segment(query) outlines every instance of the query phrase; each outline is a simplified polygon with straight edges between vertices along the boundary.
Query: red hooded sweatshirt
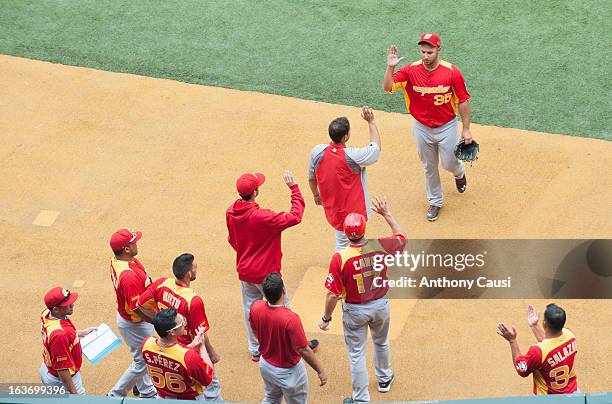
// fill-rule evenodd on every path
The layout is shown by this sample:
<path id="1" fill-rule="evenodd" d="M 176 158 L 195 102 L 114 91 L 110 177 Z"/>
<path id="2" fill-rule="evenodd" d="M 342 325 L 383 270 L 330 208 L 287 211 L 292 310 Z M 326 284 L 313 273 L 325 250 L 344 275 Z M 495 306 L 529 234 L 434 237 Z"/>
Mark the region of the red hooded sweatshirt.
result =
<path id="1" fill-rule="evenodd" d="M 236 252 L 236 267 L 240 281 L 261 284 L 266 276 L 272 272 L 281 272 L 281 235 L 282 231 L 301 222 L 305 206 L 304 200 L 297 184 L 291 187 L 291 212 L 282 212 L 276 213 L 268 209 L 261 209 L 256 202 L 248 202 L 238 199 L 226 210 L 226 221 L 229 233 L 228 240 Z"/>

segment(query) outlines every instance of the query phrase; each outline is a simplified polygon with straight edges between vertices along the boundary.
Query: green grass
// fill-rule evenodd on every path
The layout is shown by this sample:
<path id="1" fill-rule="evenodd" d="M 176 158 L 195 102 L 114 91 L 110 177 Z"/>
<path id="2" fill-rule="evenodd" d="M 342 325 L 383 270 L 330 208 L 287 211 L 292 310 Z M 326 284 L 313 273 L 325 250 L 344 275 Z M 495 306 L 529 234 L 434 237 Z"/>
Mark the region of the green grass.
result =
<path id="1" fill-rule="evenodd" d="M 445 59 L 459 66 L 466 78 L 472 97 L 473 121 L 478 123 L 600 138 L 611 140 L 612 85 L 611 80 L 612 7 L 609 0 L 489 1 L 482 0 L 425 2 L 412 0 L 382 1 L 209 1 L 106 1 L 96 0 L 16 1 L 0 0 L 0 53 L 61 63 L 217 86 L 251 90 L 349 105 L 369 105 L 382 110 L 406 112 L 402 96 L 383 94 L 380 83 L 385 67 L 386 48 L 394 42 L 408 61 L 419 58 L 415 42 L 422 31 L 434 30 L 442 36 Z"/>

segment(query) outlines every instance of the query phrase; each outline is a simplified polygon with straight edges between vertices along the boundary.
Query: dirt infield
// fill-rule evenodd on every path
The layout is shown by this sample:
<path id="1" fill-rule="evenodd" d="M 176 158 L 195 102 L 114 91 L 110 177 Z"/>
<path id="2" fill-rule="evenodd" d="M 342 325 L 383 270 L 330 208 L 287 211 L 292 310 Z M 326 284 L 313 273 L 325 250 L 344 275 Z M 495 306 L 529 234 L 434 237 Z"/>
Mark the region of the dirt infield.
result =
<path id="1" fill-rule="evenodd" d="M 203 295 L 211 325 L 211 339 L 223 358 L 217 367 L 226 400 L 254 402 L 262 398 L 262 385 L 256 364 L 250 363 L 246 349 L 239 288 L 225 226 L 224 210 L 235 198 L 234 181 L 242 171 L 262 170 L 269 178 L 260 195 L 260 205 L 278 210 L 289 208 L 289 194 L 280 177 L 284 168 L 293 170 L 308 202 L 303 223 L 283 235 L 284 273 L 291 297 L 298 289 L 318 314 L 324 309 L 323 279 L 304 275 L 326 267 L 333 249 L 333 234 L 309 194 L 306 175 L 309 151 L 313 145 L 327 141 L 326 126 L 335 116 L 348 115 L 353 127 L 352 145 L 367 142 L 367 128 L 355 108 L 92 70 L 0 56 L 0 153 L 3 182 L 0 193 L 0 258 L 4 263 L 2 288 L 7 308 L 2 315 L 5 365 L 0 371 L 1 382 L 36 382 L 40 359 L 39 315 L 45 290 L 58 284 L 80 292 L 73 319 L 80 328 L 105 322 L 115 327 L 115 301 L 107 267 L 110 251 L 107 240 L 115 229 L 128 226 L 143 231 L 139 257 L 153 277 L 168 276 L 173 257 L 191 250 L 199 261 L 199 277 L 192 286 Z M 396 216 L 412 238 L 610 238 L 612 189 L 612 142 L 474 125 L 472 132 L 482 145 L 480 160 L 467 170 L 470 187 L 466 195 L 457 194 L 450 174 L 444 177 L 446 204 L 437 223 L 426 222 L 423 176 L 410 133 L 410 119 L 404 115 L 376 112 L 383 148 L 380 161 L 368 171 L 371 194 L 386 193 Z M 397 313 L 403 323 L 391 344 L 396 381 L 390 394 L 378 394 L 371 383 L 372 399 L 386 401 L 529 395 L 532 382 L 515 376 L 508 347 L 495 333 L 495 323 L 505 321 L 516 324 L 523 350 L 530 340 L 524 312 L 527 300 L 426 301 L 410 302 L 409 314 Z M 581 391 L 612 391 L 612 367 L 600 358 L 612 350 L 611 301 L 562 301 L 579 342 L 577 372 Z M 318 355 L 329 374 L 329 385 L 319 389 L 315 375 L 309 370 L 311 402 L 333 402 L 350 395 L 350 376 L 343 338 L 335 334 L 310 333 L 322 341 Z M 97 366 L 84 363 L 83 375 L 88 394 L 105 394 L 130 362 L 125 344 Z M 50 213 L 46 227 L 33 224 L 42 209 L 59 213 L 54 221 Z M 369 225 L 370 235 L 388 232 L 380 219 Z M 528 150 L 522 159 L 510 150 L 513 143 Z M 546 302 L 536 301 L 540 310 Z"/>

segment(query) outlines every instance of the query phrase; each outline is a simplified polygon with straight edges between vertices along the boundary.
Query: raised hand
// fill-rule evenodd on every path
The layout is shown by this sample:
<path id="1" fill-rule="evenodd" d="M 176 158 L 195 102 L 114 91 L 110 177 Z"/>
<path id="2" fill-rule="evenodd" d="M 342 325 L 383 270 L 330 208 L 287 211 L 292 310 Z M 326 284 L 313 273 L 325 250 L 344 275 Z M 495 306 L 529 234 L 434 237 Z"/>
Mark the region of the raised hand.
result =
<path id="1" fill-rule="evenodd" d="M 362 107 L 361 117 L 365 120 L 370 123 L 374 121 L 374 114 L 372 110 L 372 109 L 367 106 L 363 106 L 365 107 Z"/>
<path id="2" fill-rule="evenodd" d="M 517 333 L 514 327 L 512 327 L 512 331 L 511 332 L 505 324 L 501 323 L 499 324 L 498 325 L 498 331 L 497 333 L 509 342 L 512 342 L 516 340 L 517 334 Z"/>
<path id="3" fill-rule="evenodd" d="M 388 51 L 387 60 L 387 65 L 390 67 L 394 67 L 398 65 L 404 58 L 405 57 L 399 57 L 397 53 L 398 49 L 396 45 L 391 45 L 391 46 Z"/>
<path id="4" fill-rule="evenodd" d="M 283 174 L 283 179 L 287 186 L 290 187 L 291 187 L 296 184 L 292 172 L 288 170 L 285 170 Z"/>
<path id="5" fill-rule="evenodd" d="M 528 323 L 530 327 L 532 327 L 538 325 L 539 320 L 539 316 L 537 311 L 534 307 L 534 306 L 530 304 L 527 309 Z"/>
<path id="6" fill-rule="evenodd" d="M 377 213 L 383 216 L 384 216 L 390 213 L 388 205 L 387 198 L 384 196 L 377 196 L 371 200 L 373 210 Z"/>

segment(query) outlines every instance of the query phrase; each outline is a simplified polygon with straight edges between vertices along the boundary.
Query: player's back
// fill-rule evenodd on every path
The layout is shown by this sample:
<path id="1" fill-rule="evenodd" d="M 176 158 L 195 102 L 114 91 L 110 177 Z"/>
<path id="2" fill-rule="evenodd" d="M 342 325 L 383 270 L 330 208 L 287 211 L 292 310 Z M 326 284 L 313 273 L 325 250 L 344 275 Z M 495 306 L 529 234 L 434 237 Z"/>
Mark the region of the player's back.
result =
<path id="1" fill-rule="evenodd" d="M 160 347 L 156 337 L 149 337 L 143 342 L 142 353 L 152 382 L 161 398 L 173 398 L 187 400 L 193 400 L 204 391 L 206 385 L 212 381 L 213 369 L 204 363 L 196 352 L 178 343 L 168 347 Z"/>
<path id="2" fill-rule="evenodd" d="M 384 249 L 377 240 L 372 240 L 356 245 L 352 245 L 338 252 L 341 260 L 341 271 L 342 283 L 345 289 L 345 301 L 349 303 L 363 303 L 384 297 L 388 290 L 388 286 L 376 286 L 374 280 L 375 276 L 386 280 L 386 266 L 379 271 L 375 270 L 375 256 L 379 256 L 385 254 Z"/>
<path id="3" fill-rule="evenodd" d="M 567 329 L 563 329 L 560 337 L 547 339 L 537 344 L 542 353 L 542 362 L 539 368 L 533 372 L 534 380 L 534 394 L 538 395 L 553 394 L 569 394 L 577 391 L 577 383 L 574 365 L 575 357 L 577 350 L 576 338 L 572 332 Z"/>
<path id="4" fill-rule="evenodd" d="M 209 328 L 201 297 L 198 295 L 189 287 L 178 285 L 176 280 L 169 278 L 160 278 L 151 285 L 152 290 L 148 290 L 144 295 L 144 299 L 152 299 L 145 302 L 144 307 L 148 308 L 150 302 L 153 302 L 155 309 L 158 311 L 172 307 L 176 309 L 178 313 L 187 319 L 187 323 L 186 334 L 178 337 L 179 342 L 186 345 L 192 341 L 196 334 L 196 329 L 200 326 L 204 326 L 204 332 L 208 331 Z"/>

